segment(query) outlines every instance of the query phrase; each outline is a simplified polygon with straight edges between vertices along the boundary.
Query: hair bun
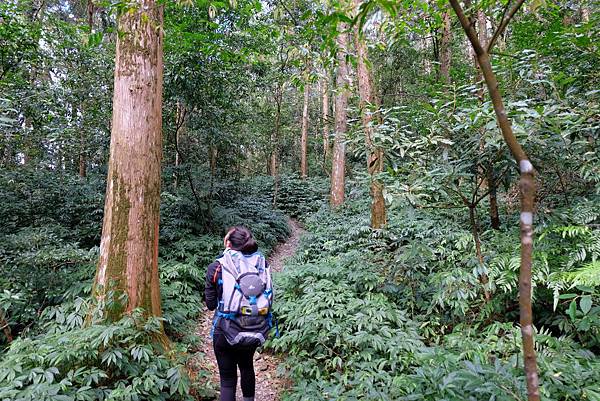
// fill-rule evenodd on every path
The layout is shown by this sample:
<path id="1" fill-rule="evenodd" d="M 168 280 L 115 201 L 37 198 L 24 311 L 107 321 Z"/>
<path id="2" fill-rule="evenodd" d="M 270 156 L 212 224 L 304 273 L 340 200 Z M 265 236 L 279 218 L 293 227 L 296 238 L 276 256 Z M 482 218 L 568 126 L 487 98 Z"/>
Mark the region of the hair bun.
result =
<path id="1" fill-rule="evenodd" d="M 245 254 L 250 254 L 254 253 L 258 251 L 258 245 L 249 229 L 245 227 L 241 226 L 236 226 L 229 230 L 229 234 L 228 239 L 230 241 L 232 249 L 239 251 Z"/>

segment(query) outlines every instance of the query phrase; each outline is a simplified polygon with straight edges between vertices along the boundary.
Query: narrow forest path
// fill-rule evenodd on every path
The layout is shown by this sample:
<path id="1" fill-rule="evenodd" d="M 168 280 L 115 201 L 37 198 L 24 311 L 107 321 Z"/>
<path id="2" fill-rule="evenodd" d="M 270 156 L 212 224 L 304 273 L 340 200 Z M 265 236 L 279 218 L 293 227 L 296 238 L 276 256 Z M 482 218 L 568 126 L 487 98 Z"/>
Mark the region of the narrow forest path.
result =
<path id="1" fill-rule="evenodd" d="M 279 395 L 281 390 L 284 386 L 285 380 L 277 375 L 276 371 L 280 362 L 279 358 L 267 352 L 257 353 L 255 355 L 256 392 L 255 401 L 279 401 Z M 210 379 L 218 389 L 219 385 L 219 377 L 217 365 L 212 346 L 212 341 L 210 337 L 210 333 L 212 325 L 213 313 L 204 307 L 196 329 L 196 333 L 201 339 L 201 343 L 198 352 L 204 356 L 202 366 L 200 367 L 210 372 Z M 300 225 L 296 220 L 289 219 L 288 223 L 291 230 L 290 237 L 283 243 L 277 245 L 267 260 L 273 272 L 280 272 L 283 268 L 284 261 L 295 253 L 300 241 L 300 237 L 304 231 Z M 238 385 L 236 393 L 237 401 L 242 399 L 241 390 L 239 386 L 239 371 L 238 374 Z"/>

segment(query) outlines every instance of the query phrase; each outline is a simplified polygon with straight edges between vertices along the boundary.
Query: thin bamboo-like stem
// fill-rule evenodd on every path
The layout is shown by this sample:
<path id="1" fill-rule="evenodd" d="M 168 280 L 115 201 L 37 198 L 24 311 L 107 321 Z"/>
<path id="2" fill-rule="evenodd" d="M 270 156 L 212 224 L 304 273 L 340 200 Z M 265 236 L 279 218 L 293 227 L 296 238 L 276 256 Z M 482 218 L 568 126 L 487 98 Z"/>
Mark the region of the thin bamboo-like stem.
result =
<path id="1" fill-rule="evenodd" d="M 528 401 L 539 401 L 540 399 L 536 357 L 534 345 L 534 339 L 531 294 L 532 258 L 533 246 L 533 219 L 535 192 L 534 170 L 532 165 L 514 134 L 504 106 L 497 79 L 492 69 L 489 53 L 498 37 L 506 27 L 523 2 L 523 0 L 519 0 L 503 18 L 499 26 L 485 50 L 481 44 L 471 21 L 465 14 L 457 0 L 449 0 L 462 26 L 474 49 L 486 83 L 495 112 L 498 124 L 505 141 L 518 164 L 520 169 L 521 213 L 520 223 L 521 233 L 521 258 L 519 280 L 519 294 L 520 320 L 524 358 L 524 366 L 526 377 L 528 397 Z"/>

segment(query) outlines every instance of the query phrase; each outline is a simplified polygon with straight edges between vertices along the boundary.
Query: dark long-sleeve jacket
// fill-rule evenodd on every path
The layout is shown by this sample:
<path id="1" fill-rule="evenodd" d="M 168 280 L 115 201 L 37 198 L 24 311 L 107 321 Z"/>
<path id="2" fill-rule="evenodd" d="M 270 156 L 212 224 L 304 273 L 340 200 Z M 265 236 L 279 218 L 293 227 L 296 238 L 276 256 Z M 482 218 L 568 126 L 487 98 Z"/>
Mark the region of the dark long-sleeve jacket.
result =
<path id="1" fill-rule="evenodd" d="M 218 285 L 218 280 L 222 278 L 221 266 L 219 262 L 215 261 L 208 266 L 206 275 L 205 286 L 205 302 L 209 310 L 214 310 L 217 308 L 219 299 L 223 298 L 222 297 L 222 286 Z"/>

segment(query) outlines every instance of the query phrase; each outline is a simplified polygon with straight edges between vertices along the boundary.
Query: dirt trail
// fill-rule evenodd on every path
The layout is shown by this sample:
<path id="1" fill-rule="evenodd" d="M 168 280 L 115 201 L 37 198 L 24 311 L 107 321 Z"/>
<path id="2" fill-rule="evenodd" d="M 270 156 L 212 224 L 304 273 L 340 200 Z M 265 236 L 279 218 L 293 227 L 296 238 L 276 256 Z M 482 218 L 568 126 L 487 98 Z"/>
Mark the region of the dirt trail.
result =
<path id="1" fill-rule="evenodd" d="M 284 379 L 278 376 L 276 371 L 280 361 L 277 357 L 266 352 L 261 353 L 257 352 L 255 356 L 256 390 L 255 401 L 279 401 L 279 395 L 280 391 L 284 386 Z M 219 374 L 210 336 L 212 324 L 213 313 L 204 308 L 195 332 L 201 339 L 201 344 L 198 352 L 206 357 L 197 359 L 204 361 L 200 364 L 200 368 L 207 370 L 211 373 L 210 379 L 214 384 L 215 389 L 219 389 Z M 274 250 L 268 260 L 268 262 L 274 272 L 278 272 L 282 270 L 284 261 L 294 254 L 299 244 L 300 238 L 304 230 L 300 226 L 298 222 L 290 219 L 288 222 L 291 232 L 290 236 L 287 241 L 278 245 Z M 238 385 L 236 393 L 237 401 L 242 399 L 241 390 L 239 386 L 239 371 L 238 374 Z"/>

